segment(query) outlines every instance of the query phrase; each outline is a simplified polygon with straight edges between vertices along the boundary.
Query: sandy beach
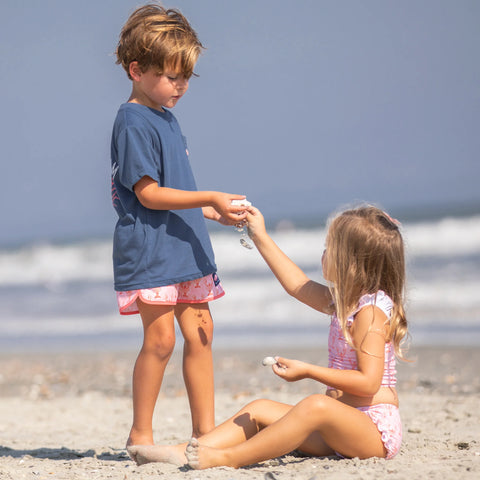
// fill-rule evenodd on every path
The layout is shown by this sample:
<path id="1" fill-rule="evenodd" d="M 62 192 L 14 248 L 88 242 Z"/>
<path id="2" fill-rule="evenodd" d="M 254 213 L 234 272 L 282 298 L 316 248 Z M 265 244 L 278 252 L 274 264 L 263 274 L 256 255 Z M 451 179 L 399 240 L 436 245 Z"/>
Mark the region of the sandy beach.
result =
<path id="1" fill-rule="evenodd" d="M 404 430 L 404 441 L 400 454 L 392 460 L 372 459 L 305 458 L 289 455 L 243 469 L 220 468 L 198 471 L 162 464 L 151 464 L 138 467 L 127 457 L 124 445 L 131 422 L 131 372 L 136 354 L 130 351 L 104 353 L 80 352 L 0 356 L 0 480 L 42 479 L 101 479 L 128 480 L 153 478 L 178 479 L 270 479 L 376 479 L 380 478 L 399 479 L 423 478 L 434 479 L 480 478 L 480 349 L 475 347 L 418 347 L 410 352 L 413 363 L 399 365 L 399 389 Z M 274 351 L 245 350 L 215 351 L 216 395 L 216 421 L 222 421 L 250 400 L 261 397 L 294 403 L 310 393 L 323 392 L 322 386 L 310 381 L 286 384 L 260 363 L 265 354 L 275 354 L 325 364 L 327 356 L 326 350 L 298 349 Z M 181 375 L 181 354 L 176 352 L 168 367 L 155 418 L 155 439 L 157 443 L 172 443 L 186 440 L 190 433 L 190 420 L 187 400 Z"/>

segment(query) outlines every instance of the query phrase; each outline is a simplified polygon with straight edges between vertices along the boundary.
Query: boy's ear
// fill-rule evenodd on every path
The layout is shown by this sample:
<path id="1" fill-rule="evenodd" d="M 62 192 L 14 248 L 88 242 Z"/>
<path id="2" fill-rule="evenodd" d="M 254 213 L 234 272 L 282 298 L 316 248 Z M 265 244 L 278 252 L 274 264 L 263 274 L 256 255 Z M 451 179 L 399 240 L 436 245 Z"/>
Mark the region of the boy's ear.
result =
<path id="1" fill-rule="evenodd" d="M 134 61 L 130 63 L 129 68 L 129 73 L 131 78 L 135 81 L 139 81 L 141 76 L 143 72 L 141 70 L 140 66 L 139 66 L 137 61 Z"/>

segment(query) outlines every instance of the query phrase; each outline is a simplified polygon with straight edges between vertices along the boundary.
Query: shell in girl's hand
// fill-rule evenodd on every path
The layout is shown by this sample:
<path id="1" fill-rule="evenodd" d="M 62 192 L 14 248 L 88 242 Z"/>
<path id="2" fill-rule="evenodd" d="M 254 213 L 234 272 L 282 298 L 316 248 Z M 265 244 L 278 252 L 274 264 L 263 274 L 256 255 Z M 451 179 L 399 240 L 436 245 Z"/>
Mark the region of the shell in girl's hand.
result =
<path id="1" fill-rule="evenodd" d="M 268 356 L 263 359 L 262 364 L 265 366 L 270 366 L 276 364 L 277 362 L 274 357 L 270 356 Z"/>

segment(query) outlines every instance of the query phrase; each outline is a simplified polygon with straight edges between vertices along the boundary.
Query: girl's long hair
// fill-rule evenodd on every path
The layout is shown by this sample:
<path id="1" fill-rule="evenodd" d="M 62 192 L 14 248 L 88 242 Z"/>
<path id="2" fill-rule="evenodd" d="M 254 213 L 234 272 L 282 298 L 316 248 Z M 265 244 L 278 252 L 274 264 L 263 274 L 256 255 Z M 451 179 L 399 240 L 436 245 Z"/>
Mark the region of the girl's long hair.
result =
<path id="1" fill-rule="evenodd" d="M 342 327 L 343 333 L 348 342 L 352 343 L 347 324 L 348 316 L 354 312 L 362 295 L 375 294 L 382 289 L 393 301 L 393 308 L 389 324 L 386 341 L 393 342 L 396 355 L 400 358 L 404 358 L 401 346 L 408 333 L 408 325 L 404 307 L 405 285 L 405 262 L 404 245 L 398 223 L 377 207 L 368 205 L 345 211 L 331 220 L 328 231 L 326 245 L 326 262 L 329 280 L 333 283 L 332 293 L 334 300 L 336 313 Z"/>

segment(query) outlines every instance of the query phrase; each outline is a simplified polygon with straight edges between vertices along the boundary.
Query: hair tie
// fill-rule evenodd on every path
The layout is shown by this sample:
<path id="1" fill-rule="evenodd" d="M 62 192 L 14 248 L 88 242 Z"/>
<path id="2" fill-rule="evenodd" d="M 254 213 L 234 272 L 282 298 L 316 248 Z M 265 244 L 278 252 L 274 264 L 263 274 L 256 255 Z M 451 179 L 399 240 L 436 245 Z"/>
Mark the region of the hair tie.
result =
<path id="1" fill-rule="evenodd" d="M 386 217 L 394 224 L 398 227 L 402 226 L 401 225 L 401 222 L 398 220 L 393 218 L 388 214 L 385 212 L 383 212 Z"/>

